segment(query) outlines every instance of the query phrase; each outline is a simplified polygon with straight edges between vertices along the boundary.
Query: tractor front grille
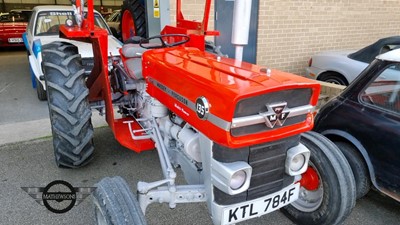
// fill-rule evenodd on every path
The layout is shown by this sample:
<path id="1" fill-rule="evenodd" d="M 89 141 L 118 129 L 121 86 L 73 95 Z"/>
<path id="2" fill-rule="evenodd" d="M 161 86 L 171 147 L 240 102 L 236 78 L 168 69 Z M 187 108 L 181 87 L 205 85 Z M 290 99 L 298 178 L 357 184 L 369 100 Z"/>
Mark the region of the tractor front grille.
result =
<path id="1" fill-rule="evenodd" d="M 238 149 L 230 149 L 214 144 L 213 151 L 214 159 L 223 162 L 246 161 L 251 166 L 253 170 L 249 189 L 245 192 L 235 195 L 229 195 L 214 187 L 214 199 L 218 204 L 223 205 L 233 204 L 258 198 L 278 191 L 285 187 L 293 182 L 293 177 L 285 174 L 285 167 L 286 153 L 289 148 L 296 146 L 299 142 L 301 136 L 294 136 L 289 138 L 284 139 L 274 142 L 266 143 Z"/>
<path id="2" fill-rule="evenodd" d="M 289 109 L 301 106 L 309 105 L 312 94 L 312 89 L 308 88 L 301 88 L 297 89 L 294 89 L 279 91 L 244 99 L 239 101 L 235 109 L 234 118 L 239 118 L 249 116 L 258 115 L 261 113 L 268 111 L 267 106 L 268 105 L 284 102 L 288 103 L 287 104 L 287 108 Z M 263 123 L 256 124 L 242 127 L 232 128 L 231 130 L 231 134 L 236 137 L 259 133 L 271 130 L 280 128 L 280 126 L 276 126 L 273 128 L 268 127 Z M 302 114 L 294 117 L 288 117 L 283 126 L 288 126 L 300 123 L 306 120 L 306 114 Z"/>

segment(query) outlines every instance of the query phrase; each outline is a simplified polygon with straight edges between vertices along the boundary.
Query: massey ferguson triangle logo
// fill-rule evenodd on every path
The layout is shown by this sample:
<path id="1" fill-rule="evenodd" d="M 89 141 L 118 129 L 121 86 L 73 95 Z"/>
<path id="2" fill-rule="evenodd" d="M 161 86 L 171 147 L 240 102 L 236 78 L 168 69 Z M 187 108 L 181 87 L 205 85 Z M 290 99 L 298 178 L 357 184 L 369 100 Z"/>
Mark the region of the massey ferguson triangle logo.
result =
<path id="1" fill-rule="evenodd" d="M 281 102 L 283 103 L 279 103 L 268 105 L 266 105 L 266 106 L 268 110 L 267 112 L 261 112 L 260 115 L 264 117 L 265 121 L 265 124 L 270 128 L 274 128 L 276 124 L 279 126 L 283 126 L 283 125 L 287 118 L 290 112 L 287 108 L 287 103 L 285 102 Z"/>

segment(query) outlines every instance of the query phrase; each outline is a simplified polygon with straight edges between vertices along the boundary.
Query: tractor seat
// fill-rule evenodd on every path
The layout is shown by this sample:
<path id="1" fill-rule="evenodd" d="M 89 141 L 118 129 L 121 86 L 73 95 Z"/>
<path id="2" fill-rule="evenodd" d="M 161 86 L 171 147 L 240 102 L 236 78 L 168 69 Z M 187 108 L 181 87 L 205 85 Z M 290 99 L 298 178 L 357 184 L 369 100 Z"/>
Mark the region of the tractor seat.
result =
<path id="1" fill-rule="evenodd" d="M 142 55 L 145 51 L 149 50 L 139 46 L 139 44 L 124 44 L 122 48 L 122 53 L 125 58 L 127 58 L 124 62 L 124 67 L 125 67 L 127 71 L 129 76 L 134 79 L 141 79 L 143 78 L 142 73 Z"/>

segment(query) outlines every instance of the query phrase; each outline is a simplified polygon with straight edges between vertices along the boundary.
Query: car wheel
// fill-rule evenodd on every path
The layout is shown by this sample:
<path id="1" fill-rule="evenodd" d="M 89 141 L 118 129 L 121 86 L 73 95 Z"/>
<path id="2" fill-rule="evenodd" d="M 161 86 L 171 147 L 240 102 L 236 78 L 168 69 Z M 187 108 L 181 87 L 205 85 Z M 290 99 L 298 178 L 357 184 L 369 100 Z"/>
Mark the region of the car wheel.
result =
<path id="1" fill-rule="evenodd" d="M 45 89 L 44 91 L 44 88 L 41 82 L 36 78 L 36 85 L 37 83 L 36 88 L 37 96 L 40 101 L 44 101 L 47 100 L 47 94 Z"/>
<path id="2" fill-rule="evenodd" d="M 145 38 L 147 37 L 147 23 L 146 18 L 145 9 L 140 0 L 124 0 L 122 5 L 121 14 L 122 18 L 120 24 L 121 36 L 123 42 L 124 42 L 133 36 L 139 36 Z"/>
<path id="3" fill-rule="evenodd" d="M 92 158 L 94 148 L 92 139 L 93 135 L 93 127 L 91 121 L 91 109 L 88 100 L 88 96 L 89 92 L 86 86 L 84 74 L 85 71 L 82 65 L 81 57 L 76 46 L 65 42 L 54 42 L 43 46 L 42 50 L 43 58 L 42 65 L 46 82 L 49 113 L 53 136 L 53 143 L 56 163 L 59 167 L 74 168 L 86 165 Z"/>
<path id="4" fill-rule="evenodd" d="M 351 145 L 345 142 L 335 142 L 346 158 L 353 172 L 356 184 L 356 191 L 357 199 L 358 199 L 364 196 L 369 192 L 371 185 L 371 183 L 367 166 L 363 158 L 360 154 L 357 149 L 356 149 Z"/>
<path id="5" fill-rule="evenodd" d="M 307 147 L 311 153 L 309 167 L 307 171 L 302 175 L 301 186 L 299 195 L 299 199 L 294 202 L 290 205 L 283 208 L 282 211 L 293 221 L 297 224 L 308 225 L 312 225 L 327 224 L 332 225 L 341 224 L 347 218 L 355 204 L 356 195 L 355 192 L 355 181 L 349 165 L 346 159 L 337 147 L 333 143 L 323 136 L 314 132 L 308 132 L 301 135 L 301 143 Z"/>
<path id="6" fill-rule="evenodd" d="M 347 86 L 349 84 L 346 78 L 342 75 L 338 73 L 332 72 L 327 72 L 319 76 L 318 80 L 330 83 L 338 84 L 339 85 L 343 85 Z"/>
<path id="7" fill-rule="evenodd" d="M 106 177 L 96 184 L 96 189 L 92 196 L 94 196 L 93 201 L 95 208 L 95 214 L 96 224 L 101 225 L 143 225 L 147 224 L 144 215 L 136 198 L 130 189 L 127 183 L 120 177 L 114 177 L 112 178 Z"/>

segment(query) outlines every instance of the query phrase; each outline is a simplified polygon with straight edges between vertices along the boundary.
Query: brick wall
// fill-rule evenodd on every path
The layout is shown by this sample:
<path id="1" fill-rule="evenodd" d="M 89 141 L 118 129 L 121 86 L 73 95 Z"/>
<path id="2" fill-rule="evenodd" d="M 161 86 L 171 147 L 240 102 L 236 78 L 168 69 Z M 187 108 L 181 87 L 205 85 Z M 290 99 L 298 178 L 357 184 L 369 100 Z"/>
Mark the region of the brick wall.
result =
<path id="1" fill-rule="evenodd" d="M 371 43 L 380 38 L 395 35 L 400 35 L 400 0 L 275 0 L 260 0 L 259 17 L 258 46 L 257 64 L 299 74 L 304 74 L 310 56 L 321 51 L 335 49 L 358 49 Z M 204 5 L 204 0 L 182 0 L 183 12 L 187 19 L 194 20 L 202 20 Z M 170 0 L 171 23 L 175 25 L 176 0 Z M 211 13 L 209 29 L 213 29 L 214 20 L 213 13 Z M 121 5 L 122 0 L 106 0 L 115 5 Z M 8 2 L 21 2 L 25 0 L 4 0 Z M 32 1 L 53 1 L 51 0 L 28 0 Z M 67 0 L 57 0 L 58 3 Z M 215 11 L 212 6 L 211 12 Z"/>
<path id="2" fill-rule="evenodd" d="M 279 0 L 262 0 L 260 3 L 260 9 L 258 43 L 258 51 L 257 64 L 271 67 L 294 73 L 301 74 L 305 73 L 304 69 L 307 65 L 310 56 L 321 51 L 335 49 L 358 49 L 371 43 L 380 38 L 400 34 L 400 0 L 287 0 L 283 1 Z"/>
<path id="3" fill-rule="evenodd" d="M 202 21 L 204 13 L 205 0 L 182 0 L 182 10 L 185 17 L 185 19 L 190 20 Z M 175 25 L 176 21 L 176 0 L 170 0 L 171 22 L 171 24 Z M 210 11 L 209 24 L 208 29 L 210 30 L 214 29 L 214 4 L 212 4 Z M 216 0 L 212 1 L 213 2 Z"/>
<path id="4" fill-rule="evenodd" d="M 400 0 L 283 0 L 260 0 L 259 17 L 258 46 L 257 64 L 299 74 L 304 74 L 310 56 L 323 50 L 358 49 L 371 43 L 380 38 L 395 35 L 400 35 Z M 198 9 L 204 5 L 204 0 L 182 0 L 185 8 L 190 15 L 200 15 L 203 11 Z M 171 12 L 175 13 L 175 0 L 171 0 Z"/>

